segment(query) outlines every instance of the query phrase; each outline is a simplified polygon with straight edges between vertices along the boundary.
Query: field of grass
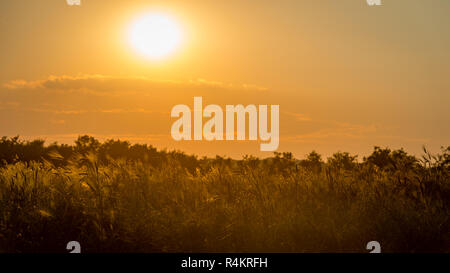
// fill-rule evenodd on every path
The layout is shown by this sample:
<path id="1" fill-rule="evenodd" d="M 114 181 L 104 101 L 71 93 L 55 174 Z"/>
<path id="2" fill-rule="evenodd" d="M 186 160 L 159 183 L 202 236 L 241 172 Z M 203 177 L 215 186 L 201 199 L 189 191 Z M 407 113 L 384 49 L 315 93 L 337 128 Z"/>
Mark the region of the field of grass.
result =
<path id="1" fill-rule="evenodd" d="M 315 151 L 302 160 L 294 159 L 290 153 L 278 154 L 264 160 L 251 157 L 235 160 L 219 157 L 212 159 L 189 156 L 179 152 L 158 151 L 149 146 L 117 141 L 100 142 L 87 136 L 79 138 L 74 146 L 53 144 L 45 147 L 42 141 L 24 142 L 16 138 L 3 138 L 0 142 L 0 227 L 0 252 L 64 252 L 68 241 L 80 241 L 83 252 L 367 252 L 365 243 L 375 240 L 381 242 L 382 252 L 450 252 L 450 148 L 443 148 L 441 153 L 433 156 L 424 150 L 424 157 L 416 158 L 400 150 L 393 151 L 376 147 L 370 156 L 359 161 L 348 153 L 337 153 L 324 161 Z"/>

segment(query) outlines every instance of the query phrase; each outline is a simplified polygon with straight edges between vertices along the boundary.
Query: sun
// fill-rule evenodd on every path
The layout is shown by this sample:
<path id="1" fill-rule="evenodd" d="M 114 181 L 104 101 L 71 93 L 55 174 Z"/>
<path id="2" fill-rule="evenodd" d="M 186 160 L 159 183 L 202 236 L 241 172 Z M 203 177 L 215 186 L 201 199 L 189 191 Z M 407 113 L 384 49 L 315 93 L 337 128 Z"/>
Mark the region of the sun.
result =
<path id="1" fill-rule="evenodd" d="M 130 35 L 130 41 L 132 46 L 140 53 L 152 59 L 160 59 L 173 53 L 179 47 L 182 37 L 181 31 L 175 20 L 166 15 L 151 13 L 137 19 L 131 26 Z"/>

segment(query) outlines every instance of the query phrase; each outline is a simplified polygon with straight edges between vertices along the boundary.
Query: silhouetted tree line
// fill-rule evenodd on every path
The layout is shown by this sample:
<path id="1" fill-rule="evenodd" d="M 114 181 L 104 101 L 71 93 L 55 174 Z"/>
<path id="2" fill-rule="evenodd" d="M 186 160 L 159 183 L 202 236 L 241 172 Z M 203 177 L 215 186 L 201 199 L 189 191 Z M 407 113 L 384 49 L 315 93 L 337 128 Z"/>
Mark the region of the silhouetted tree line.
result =
<path id="1" fill-rule="evenodd" d="M 191 169 L 196 167 L 196 157 L 188 155 L 178 151 L 168 152 L 164 150 L 157 151 L 155 147 L 145 144 L 131 144 L 127 141 L 109 139 L 102 143 L 98 140 L 91 136 L 85 135 L 77 138 L 73 145 L 53 143 L 45 146 L 45 141 L 39 139 L 31 141 L 22 140 L 17 136 L 9 138 L 3 136 L 0 141 L 0 165 L 5 165 L 17 162 L 29 162 L 34 161 L 41 162 L 45 160 L 50 162 L 57 166 L 62 166 L 67 164 L 77 155 L 86 155 L 90 153 L 94 154 L 102 164 L 107 164 L 110 159 L 122 159 L 134 161 L 141 161 L 157 167 L 167 160 L 169 156 L 178 160 L 183 163 L 186 167 Z"/>
<path id="2" fill-rule="evenodd" d="M 246 156 L 241 160 L 235 160 L 218 156 L 214 158 L 198 157 L 194 155 L 188 155 L 183 152 L 177 151 L 158 150 L 153 146 L 145 144 L 131 144 L 131 142 L 111 139 L 101 142 L 90 135 L 78 136 L 73 145 L 53 143 L 46 146 L 44 140 L 38 139 L 30 141 L 21 140 L 19 136 L 11 137 L 1 137 L 0 142 L 0 167 L 17 162 L 47 161 L 52 163 L 56 166 L 64 166 L 77 155 L 85 156 L 90 153 L 95 154 L 101 164 L 108 164 L 109 160 L 123 159 L 130 161 L 139 161 L 149 164 L 154 167 L 160 167 L 169 160 L 178 164 L 194 175 L 197 169 L 207 170 L 219 165 L 236 166 L 246 164 L 250 167 L 262 164 L 267 170 L 277 173 L 281 173 L 301 167 L 312 172 L 320 172 L 326 166 L 332 169 L 351 171 L 360 166 L 369 166 L 378 170 L 391 171 L 405 171 L 423 168 L 436 168 L 448 174 L 450 166 L 450 146 L 443 148 L 441 153 L 437 155 L 431 155 L 424 147 L 424 155 L 420 158 L 407 154 L 403 149 L 395 150 L 375 146 L 372 154 L 358 162 L 357 155 L 351 155 L 346 152 L 337 152 L 324 161 L 321 155 L 314 151 L 310 153 L 302 160 L 295 159 L 292 153 L 288 152 L 281 153 L 275 152 L 272 158 L 261 159 L 251 156 Z"/>

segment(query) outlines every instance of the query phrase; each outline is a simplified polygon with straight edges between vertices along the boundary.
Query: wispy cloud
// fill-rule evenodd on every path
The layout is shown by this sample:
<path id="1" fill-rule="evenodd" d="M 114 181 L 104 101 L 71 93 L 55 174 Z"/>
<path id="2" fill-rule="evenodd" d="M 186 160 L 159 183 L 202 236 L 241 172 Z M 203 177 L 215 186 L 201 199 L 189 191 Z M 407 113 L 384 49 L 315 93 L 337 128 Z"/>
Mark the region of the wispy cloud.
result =
<path id="1" fill-rule="evenodd" d="M 82 110 L 84 109 L 76 110 L 59 110 L 53 109 L 33 108 L 25 108 L 22 110 L 28 110 L 33 112 L 50 113 L 56 114 L 73 115 L 81 114 L 94 113 L 110 113 L 114 114 L 129 113 L 155 114 L 159 114 L 168 115 L 171 113 L 169 111 L 165 112 L 161 111 L 157 111 L 146 109 L 109 109 L 87 110 Z"/>
<path id="2" fill-rule="evenodd" d="M 3 84 L 3 87 L 9 89 L 30 88 L 34 89 L 38 88 L 67 90 L 82 89 L 87 89 L 101 91 L 123 90 L 127 91 L 132 90 L 151 90 L 155 88 L 186 88 L 199 87 L 203 88 L 207 87 L 217 89 L 235 90 L 244 91 L 267 91 L 268 89 L 264 87 L 252 84 L 245 83 L 239 84 L 208 80 L 202 78 L 184 81 L 179 81 L 157 80 L 145 77 L 134 76 L 124 77 L 116 77 L 105 75 L 84 75 L 76 76 L 63 75 L 59 76 L 50 76 L 46 79 L 33 81 L 19 80 L 14 80 Z"/>
<path id="3" fill-rule="evenodd" d="M 329 142 L 335 140 L 344 138 L 349 139 L 357 139 L 373 135 L 377 130 L 377 125 L 367 125 L 344 123 L 340 122 L 330 121 L 328 127 L 323 128 L 308 133 L 286 136 L 283 141 L 303 143 L 318 143 Z"/>
<path id="4" fill-rule="evenodd" d="M 287 115 L 292 116 L 298 121 L 309 121 L 313 120 L 307 115 L 302 113 L 286 112 L 282 112 L 285 113 Z"/>

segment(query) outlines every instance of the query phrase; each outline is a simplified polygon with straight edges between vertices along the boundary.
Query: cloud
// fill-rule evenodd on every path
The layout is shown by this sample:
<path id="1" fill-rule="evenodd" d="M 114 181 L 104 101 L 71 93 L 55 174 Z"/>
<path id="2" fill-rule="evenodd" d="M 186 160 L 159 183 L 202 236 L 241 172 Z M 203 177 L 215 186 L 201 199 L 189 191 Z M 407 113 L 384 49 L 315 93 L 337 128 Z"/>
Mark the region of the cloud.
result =
<path id="1" fill-rule="evenodd" d="M 78 110 L 57 110 L 53 109 L 33 108 L 23 108 L 23 110 L 26 110 L 34 112 L 49 113 L 57 114 L 70 115 L 84 114 L 93 113 L 107 113 L 116 114 L 131 113 L 154 114 L 158 114 L 169 115 L 170 113 L 169 111 L 165 112 L 146 109 L 108 109 L 90 110 L 86 110 L 82 109 Z"/>
<path id="2" fill-rule="evenodd" d="M 72 76 L 51 76 L 45 79 L 32 81 L 18 80 L 8 82 L 0 86 L 0 130 L 3 135 L 16 135 L 45 138 L 49 141 L 61 141 L 69 144 L 79 135 L 90 134 L 100 139 L 119 138 L 133 142 L 155 143 L 162 147 L 176 147 L 190 152 L 223 153 L 230 151 L 250 153 L 259 150 L 256 143 L 248 142 L 245 147 L 237 142 L 173 142 L 169 132 L 174 119 L 169 116 L 172 106 L 184 103 L 193 109 L 193 96 L 203 96 L 203 105 L 216 104 L 223 106 L 230 104 L 279 104 L 280 94 L 252 84 L 236 84 L 200 79 L 181 81 L 166 81 L 156 80 L 145 77 L 119 77 L 100 75 L 90 75 Z M 289 151 L 302 150 L 335 150 L 337 146 L 345 150 L 352 146 L 354 152 L 362 147 L 368 147 L 385 143 L 421 143 L 430 141 L 411 133 L 406 139 L 399 132 L 377 123 L 371 122 L 363 123 L 360 118 L 347 121 L 318 118 L 325 115 L 310 108 L 304 108 L 305 113 L 294 100 L 284 101 L 280 117 L 280 149 Z M 329 117 L 339 119 L 338 114 Z"/>
<path id="3" fill-rule="evenodd" d="M 286 114 L 294 117 L 296 119 L 294 120 L 301 121 L 311 121 L 311 119 L 308 115 L 301 113 L 285 112 L 284 113 Z"/>
<path id="4" fill-rule="evenodd" d="M 203 96 L 209 101 L 220 104 L 230 102 L 242 103 L 246 100 L 254 102 L 254 98 L 264 98 L 259 94 L 265 92 L 266 88 L 250 84 L 236 84 L 200 79 L 181 81 L 156 80 L 145 77 L 130 76 L 126 77 L 116 77 L 104 75 L 87 75 L 73 76 L 64 75 L 60 76 L 50 76 L 46 79 L 33 81 L 17 80 L 6 82 L 0 88 L 0 102 L 15 102 L 17 105 L 11 105 L 0 104 L 0 108 L 18 111 L 26 111 L 66 115 L 89 114 L 167 114 L 174 105 L 181 104 L 192 105 L 194 96 Z"/>
<path id="5" fill-rule="evenodd" d="M 258 95 L 268 89 L 250 84 L 236 84 L 200 79 L 181 81 L 165 81 L 133 76 L 121 77 L 102 75 L 81 75 L 75 76 L 63 75 L 61 76 L 51 76 L 41 80 L 14 80 L 0 85 L 0 131 L 5 135 L 27 135 L 31 136 L 48 135 L 54 136 L 72 134 L 120 135 L 126 132 L 129 139 L 145 139 L 156 134 L 168 134 L 173 121 L 170 116 L 170 112 L 173 106 L 179 104 L 193 105 L 193 96 L 203 96 L 206 104 L 212 103 L 227 104 L 227 100 L 233 100 L 237 103 L 245 103 L 245 97 L 254 104 L 256 98 L 265 97 Z"/>
<path id="6" fill-rule="evenodd" d="M 354 124 L 332 121 L 325 122 L 321 120 L 321 123 L 329 123 L 326 127 L 307 133 L 294 135 L 285 137 L 283 140 L 288 142 L 305 143 L 326 143 L 344 139 L 358 139 L 366 137 L 372 137 L 377 131 L 377 125 L 368 125 Z"/>
<path id="7" fill-rule="evenodd" d="M 61 119 L 57 119 L 59 120 L 51 120 L 51 123 L 58 125 L 59 124 L 60 125 L 65 124 L 65 120 Z"/>
<path id="8" fill-rule="evenodd" d="M 157 80 L 145 77 L 132 76 L 126 77 L 116 77 L 104 75 L 88 75 L 74 76 L 62 75 L 60 76 L 50 76 L 46 79 L 33 81 L 18 80 L 14 80 L 3 84 L 3 87 L 9 89 L 18 89 L 22 88 L 39 89 L 66 90 L 78 90 L 83 89 L 101 91 L 128 91 L 135 90 L 145 91 L 157 89 L 186 89 L 198 88 L 202 89 L 206 88 L 211 89 L 241 91 L 267 91 L 267 88 L 256 85 L 244 83 L 245 84 L 237 84 L 206 80 L 201 78 L 193 80 L 184 81 L 169 81 Z"/>

